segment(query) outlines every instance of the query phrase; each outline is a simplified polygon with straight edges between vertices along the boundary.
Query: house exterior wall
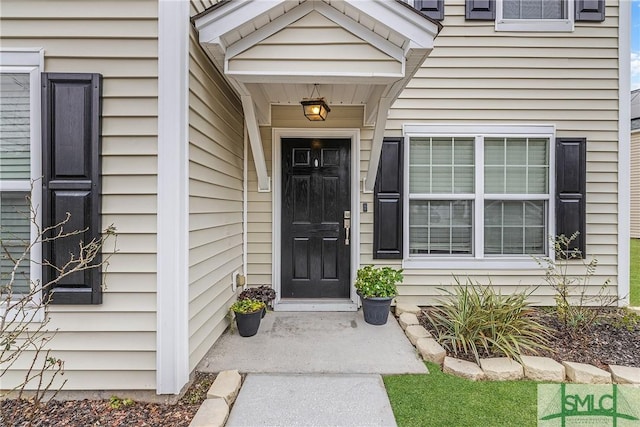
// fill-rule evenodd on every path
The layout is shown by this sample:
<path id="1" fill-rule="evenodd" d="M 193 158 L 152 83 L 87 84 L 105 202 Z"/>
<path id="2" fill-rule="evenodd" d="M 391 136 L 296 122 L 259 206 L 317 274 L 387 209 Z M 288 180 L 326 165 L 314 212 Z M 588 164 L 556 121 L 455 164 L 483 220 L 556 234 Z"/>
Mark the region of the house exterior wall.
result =
<path id="1" fill-rule="evenodd" d="M 260 71 L 285 75 L 291 73 L 311 73 L 334 72 L 338 70 L 346 75 L 350 73 L 359 73 L 369 69 L 376 73 L 384 73 L 402 75 L 402 64 L 344 29 L 318 12 L 314 11 L 285 28 L 229 60 L 228 70 L 231 74 L 236 73 Z"/>
<path id="2" fill-rule="evenodd" d="M 443 29 L 436 39 L 433 51 L 390 110 L 385 132 L 386 136 L 402 136 L 402 124 L 542 124 L 555 126 L 557 137 L 587 137 L 587 255 L 598 259 L 598 267 L 590 289 L 594 294 L 606 279 L 611 279 L 613 286 L 617 286 L 618 156 L 618 4 L 614 1 L 607 1 L 606 21 L 601 23 L 576 22 L 574 33 L 520 33 L 496 32 L 492 21 L 466 21 L 464 0 L 446 0 Z M 544 281 L 544 272 L 541 268 L 501 270 L 468 270 L 462 261 L 458 269 L 405 269 L 405 281 L 400 287 L 400 301 L 426 305 L 442 294 L 437 288 L 453 283 L 452 274 L 462 277 L 469 276 L 485 284 L 491 282 L 505 292 L 528 286 L 537 286 L 533 300 L 539 304 L 553 304 L 553 291 Z M 271 283 L 271 241 L 278 236 L 271 236 L 271 193 L 257 193 L 255 172 L 250 161 L 249 181 L 249 284 Z M 373 260 L 373 211 L 360 213 L 361 264 L 387 264 L 401 266 L 401 261 Z M 316 124 L 305 121 L 297 107 L 272 107 L 272 127 L 312 127 Z M 362 128 L 361 161 L 361 176 L 365 176 L 369 158 L 371 128 Z M 333 109 L 323 127 L 341 127 L 345 118 L 338 108 Z M 271 128 L 264 127 L 261 134 L 271 175 Z M 361 202 L 373 206 L 373 193 L 360 193 Z M 348 126 L 361 127 L 360 117 L 353 117 Z M 579 274 L 584 272 L 577 264 L 569 272 Z"/>
<path id="3" fill-rule="evenodd" d="M 631 138 L 631 213 L 631 238 L 640 238 L 640 129 L 631 132 Z"/>
<path id="4" fill-rule="evenodd" d="M 587 137 L 587 208 L 586 228 L 587 256 L 599 259 L 596 274 L 591 281 L 593 293 L 609 277 L 616 286 L 617 267 L 618 177 L 618 81 L 618 7 L 616 1 L 607 1 L 606 21 L 593 23 L 576 22 L 574 33 L 522 33 L 496 32 L 492 21 L 465 21 L 464 0 L 445 1 L 445 18 L 442 31 L 435 40 L 434 50 L 391 109 L 387 123 L 387 135 L 400 135 L 403 123 L 496 124 L 551 124 L 556 126 L 556 137 Z M 442 294 L 435 288 L 452 282 L 451 273 L 464 277 L 469 274 L 486 284 L 489 280 L 507 293 L 520 285 L 541 285 L 534 294 L 541 304 L 552 304 L 553 290 L 541 280 L 545 272 L 538 269 L 527 271 L 491 270 L 477 271 L 461 269 L 457 271 L 443 270 L 405 270 L 405 280 L 400 292 L 402 301 L 424 303 L 430 296 Z M 370 216 L 362 216 L 362 238 L 363 242 L 362 263 L 371 262 L 372 242 Z M 583 270 L 576 268 L 574 272 L 578 274 Z"/>
<path id="5" fill-rule="evenodd" d="M 104 75 L 102 133 L 102 228 L 112 224 L 117 228 L 117 251 L 109 259 L 102 305 L 58 305 L 48 307 L 49 329 L 58 331 L 52 343 L 52 354 L 65 361 L 65 390 L 154 389 L 156 378 L 156 209 L 157 173 L 157 49 L 158 43 L 157 2 L 152 0 L 86 2 L 81 5 L 73 1 L 3 1 L 0 22 L 0 44 L 4 47 L 44 47 L 44 72 L 96 72 Z M 23 377 L 26 357 L 8 377 L 6 385 Z M 113 248 L 112 244 L 104 250 L 109 253 Z"/>
<path id="6" fill-rule="evenodd" d="M 198 42 L 196 31 L 191 27 L 189 46 L 189 269 L 189 370 L 193 369 L 228 325 L 227 315 L 229 306 L 236 299 L 231 287 L 233 273 L 242 273 L 243 253 L 243 113 L 239 100 L 206 56 Z M 202 10 L 201 2 L 191 2 L 191 16 Z"/>

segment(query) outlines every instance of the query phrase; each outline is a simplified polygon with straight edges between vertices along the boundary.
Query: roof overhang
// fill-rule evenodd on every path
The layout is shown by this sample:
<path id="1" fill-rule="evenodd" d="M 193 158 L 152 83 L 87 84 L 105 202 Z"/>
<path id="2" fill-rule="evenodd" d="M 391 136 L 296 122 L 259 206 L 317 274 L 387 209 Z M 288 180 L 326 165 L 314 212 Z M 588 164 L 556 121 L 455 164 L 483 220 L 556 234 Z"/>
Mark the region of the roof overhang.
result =
<path id="1" fill-rule="evenodd" d="M 298 104 L 302 98 L 310 94 L 314 84 L 318 84 L 322 95 L 326 97 L 329 104 L 364 105 L 363 126 L 374 126 L 372 150 L 365 189 L 373 190 L 389 108 L 420 67 L 433 48 L 434 40 L 441 28 L 440 24 L 423 15 L 400 0 L 233 0 L 220 2 L 192 19 L 199 34 L 199 41 L 214 63 L 241 97 L 249 139 L 256 164 L 259 190 L 269 192 L 269 181 L 259 130 L 259 125 L 270 125 L 272 104 Z"/>

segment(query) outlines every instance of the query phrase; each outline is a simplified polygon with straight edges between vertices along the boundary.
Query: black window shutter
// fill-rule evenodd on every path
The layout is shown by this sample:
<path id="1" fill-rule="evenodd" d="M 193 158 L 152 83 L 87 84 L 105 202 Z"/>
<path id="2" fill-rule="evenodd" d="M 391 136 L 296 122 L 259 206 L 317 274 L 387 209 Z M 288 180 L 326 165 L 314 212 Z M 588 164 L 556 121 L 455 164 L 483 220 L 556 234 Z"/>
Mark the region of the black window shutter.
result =
<path id="1" fill-rule="evenodd" d="M 605 17 L 605 0 L 575 0 L 575 21 L 589 21 L 600 22 L 604 21 Z"/>
<path id="2" fill-rule="evenodd" d="M 569 252 L 578 249 L 584 258 L 586 254 L 586 138 L 556 138 L 556 234 L 569 237 L 578 232 L 577 238 L 573 240 Z"/>
<path id="3" fill-rule="evenodd" d="M 373 255 L 374 259 L 402 259 L 403 253 L 403 138 L 384 138 L 374 191 L 374 234 Z"/>
<path id="4" fill-rule="evenodd" d="M 414 3 L 415 8 L 425 15 L 433 19 L 438 20 L 444 20 L 444 0 L 415 0 Z"/>
<path id="5" fill-rule="evenodd" d="M 495 20 L 496 14 L 496 7 L 495 0 L 466 0 L 465 17 L 468 20 Z"/>
<path id="6" fill-rule="evenodd" d="M 100 238 L 101 228 L 100 178 L 101 110 L 102 76 L 98 74 L 80 73 L 43 73 L 42 77 L 43 191 L 42 215 L 43 227 L 52 227 L 65 219 L 68 212 L 70 219 L 61 229 L 65 233 L 82 231 L 76 235 L 46 242 L 43 246 L 43 259 L 59 267 L 68 263 L 72 253 L 77 258 L 79 245 Z M 71 274 L 63 278 L 49 290 L 52 304 L 98 304 L 102 303 L 101 268 L 93 268 Z M 57 279 L 58 274 L 54 268 L 43 266 L 43 284 Z M 99 254 L 94 263 L 99 266 L 101 259 Z M 57 228 L 54 233 L 61 231 Z"/>

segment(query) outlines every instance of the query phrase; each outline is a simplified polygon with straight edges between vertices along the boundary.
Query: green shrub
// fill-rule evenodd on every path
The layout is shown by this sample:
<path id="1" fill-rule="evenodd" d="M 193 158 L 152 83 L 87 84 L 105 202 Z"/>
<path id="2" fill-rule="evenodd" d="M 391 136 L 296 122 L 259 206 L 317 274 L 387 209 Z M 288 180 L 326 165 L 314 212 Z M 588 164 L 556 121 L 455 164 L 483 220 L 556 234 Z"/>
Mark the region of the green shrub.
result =
<path id="1" fill-rule="evenodd" d="M 403 281 L 402 269 L 394 269 L 390 267 L 376 267 L 369 265 L 360 268 L 357 272 L 357 278 L 354 286 L 361 296 L 366 298 L 377 297 L 389 298 L 397 296 L 397 284 Z"/>
<path id="2" fill-rule="evenodd" d="M 534 312 L 527 301 L 530 294 L 525 292 L 509 295 L 496 294 L 491 286 L 484 287 L 479 284 L 474 284 L 469 278 L 463 286 L 458 279 L 454 277 L 456 284 L 452 290 L 442 289 L 449 297 L 439 301 L 441 305 L 432 308 L 426 312 L 426 318 L 433 329 L 436 340 L 446 349 L 454 354 L 473 354 L 478 363 L 481 352 L 491 355 L 503 355 L 518 360 L 524 350 L 534 353 L 539 349 L 547 349 L 549 333 L 544 326 L 537 322 Z"/>

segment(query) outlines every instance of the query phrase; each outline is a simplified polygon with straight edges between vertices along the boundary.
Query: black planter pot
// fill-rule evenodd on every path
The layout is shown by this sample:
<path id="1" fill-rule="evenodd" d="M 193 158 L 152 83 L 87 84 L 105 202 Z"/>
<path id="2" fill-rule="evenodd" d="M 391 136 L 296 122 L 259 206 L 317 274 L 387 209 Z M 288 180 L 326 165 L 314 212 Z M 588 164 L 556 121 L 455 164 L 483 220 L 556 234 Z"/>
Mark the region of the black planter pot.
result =
<path id="1" fill-rule="evenodd" d="M 374 325 L 382 325 L 386 324 L 390 310 L 390 307 L 393 297 L 373 297 L 367 298 L 361 296 L 364 318 L 365 322 Z"/>
<path id="2" fill-rule="evenodd" d="M 258 331 L 261 319 L 263 315 L 263 310 L 260 310 L 253 313 L 245 314 L 239 313 L 235 313 L 237 327 L 240 336 L 245 337 L 255 336 Z"/>

